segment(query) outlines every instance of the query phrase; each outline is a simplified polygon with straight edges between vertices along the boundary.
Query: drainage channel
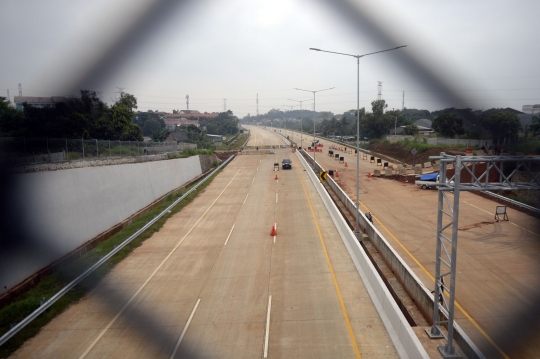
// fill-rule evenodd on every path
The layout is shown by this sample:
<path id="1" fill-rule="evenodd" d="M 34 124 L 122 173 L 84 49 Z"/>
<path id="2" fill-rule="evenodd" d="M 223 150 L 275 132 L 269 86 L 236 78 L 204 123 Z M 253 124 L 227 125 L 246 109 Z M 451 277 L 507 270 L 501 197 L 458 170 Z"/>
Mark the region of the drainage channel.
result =
<path id="1" fill-rule="evenodd" d="M 380 254 L 367 235 L 363 233 L 359 233 L 357 237 L 360 244 L 366 252 L 369 258 L 404 315 L 408 322 L 413 327 L 418 326 L 425 327 L 429 326 L 428 322 L 416 305 L 412 298 L 408 294 L 402 283 L 398 279 Z M 324 180 L 323 185 L 351 229 L 354 230 L 356 221 L 354 215 L 349 211 L 336 194 Z M 309 160 L 308 162 L 313 170 L 313 166 Z M 360 227 L 361 231 L 365 230 Z"/>

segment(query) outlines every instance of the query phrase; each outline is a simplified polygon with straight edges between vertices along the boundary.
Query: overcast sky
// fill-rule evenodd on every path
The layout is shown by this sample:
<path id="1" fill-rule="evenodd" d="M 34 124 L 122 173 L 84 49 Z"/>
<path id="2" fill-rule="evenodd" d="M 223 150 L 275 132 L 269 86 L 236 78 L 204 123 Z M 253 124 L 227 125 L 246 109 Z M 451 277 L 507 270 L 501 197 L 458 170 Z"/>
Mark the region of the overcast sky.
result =
<path id="1" fill-rule="evenodd" d="M 190 108 L 205 112 L 222 111 L 225 98 L 227 107 L 240 117 L 256 113 L 256 96 L 258 92 L 260 114 L 274 108 L 285 110 L 299 103 L 287 99 L 313 99 L 312 93 L 292 90 L 296 88 L 315 90 L 336 87 L 316 94 L 316 110 L 341 113 L 356 107 L 356 58 L 311 51 L 310 47 L 345 53 L 362 54 L 402 45 L 406 48 L 365 57 L 360 60 L 360 106 L 370 108 L 370 102 L 377 98 L 377 81 L 382 81 L 382 96 L 392 108 L 401 108 L 405 90 L 405 107 L 433 110 L 451 106 L 475 108 L 510 107 L 521 110 L 523 105 L 540 103 L 540 0 L 461 0 L 439 1 L 415 0 L 343 0 L 335 1 L 313 0 L 203 0 L 199 1 L 145 0 L 47 0 L 2 0 L 0 14 L 3 35 L 0 39 L 0 96 L 5 96 L 9 88 L 12 101 L 20 82 L 24 96 L 76 95 L 80 87 L 99 91 L 104 102 L 112 103 L 118 86 L 137 97 L 140 111 L 186 109 L 186 94 L 190 95 Z M 304 102 L 304 108 L 311 108 L 313 102 Z"/>

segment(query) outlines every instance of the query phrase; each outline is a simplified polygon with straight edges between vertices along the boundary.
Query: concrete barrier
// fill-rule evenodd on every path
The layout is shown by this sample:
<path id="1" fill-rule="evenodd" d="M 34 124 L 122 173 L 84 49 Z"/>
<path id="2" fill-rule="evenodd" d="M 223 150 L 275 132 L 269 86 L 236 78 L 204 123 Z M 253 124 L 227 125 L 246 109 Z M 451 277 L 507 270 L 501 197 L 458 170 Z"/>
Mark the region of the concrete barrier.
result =
<path id="1" fill-rule="evenodd" d="M 93 238 L 124 220 L 143 208 L 192 179 L 202 174 L 201 162 L 198 155 L 188 158 L 130 164 L 80 168 L 58 171 L 28 173 L 16 175 L 18 187 L 14 194 L 18 208 L 14 209 L 21 218 L 29 236 L 38 239 L 43 245 L 43 250 L 36 251 L 34 247 L 16 257 L 0 253 L 0 294 L 4 293 L 43 268 L 66 255 Z"/>
<path id="2" fill-rule="evenodd" d="M 383 236 L 365 216 L 361 211 L 359 217 L 359 223 L 386 263 L 398 279 L 424 316 L 431 323 L 433 323 L 433 309 L 434 303 L 432 294 L 408 266 Z M 477 347 L 456 322 L 454 322 L 454 339 L 469 359 L 485 359 L 485 357 Z M 327 182 L 351 214 L 355 214 L 357 211 L 355 204 L 341 188 L 332 178 L 328 178 Z M 324 169 L 310 157 L 308 155 L 308 160 L 314 165 L 317 171 Z M 448 316 L 439 305 L 439 316 L 442 318 Z M 434 284 L 429 282 L 428 287 L 431 288 Z"/>
<path id="3" fill-rule="evenodd" d="M 354 263 L 388 333 L 400 358 L 430 358 L 401 311 L 384 283 L 348 225 L 343 218 L 332 200 L 311 169 L 307 162 L 300 153 L 296 154 L 304 166 L 339 232 L 342 239 Z M 363 220 L 368 221 L 363 214 L 362 214 Z M 334 184 L 333 180 L 329 178 Z"/>

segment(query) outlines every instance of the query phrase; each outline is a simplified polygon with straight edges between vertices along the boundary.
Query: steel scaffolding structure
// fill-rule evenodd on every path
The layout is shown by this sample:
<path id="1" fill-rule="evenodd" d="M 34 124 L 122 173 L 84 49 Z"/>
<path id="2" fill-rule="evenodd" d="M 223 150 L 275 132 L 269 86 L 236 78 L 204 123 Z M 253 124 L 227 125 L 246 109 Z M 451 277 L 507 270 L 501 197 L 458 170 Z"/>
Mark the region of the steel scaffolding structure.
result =
<path id="1" fill-rule="evenodd" d="M 438 191 L 437 234 L 435 278 L 433 326 L 426 331 L 431 338 L 447 338 L 447 343 L 443 346 L 437 347 L 444 358 L 459 358 L 460 356 L 453 345 L 454 308 L 456 273 L 460 191 L 522 190 L 540 190 L 540 156 L 453 156 L 443 153 L 439 156 L 431 156 L 429 160 L 440 160 L 440 168 Z M 479 175 L 475 175 L 477 163 L 485 163 L 485 170 Z M 447 179 L 448 165 L 453 164 L 455 171 L 453 176 Z M 447 323 L 448 331 L 446 337 L 439 327 Z M 462 172 L 470 176 L 470 182 L 462 182 Z M 447 318 L 439 316 L 439 309 Z M 444 294 L 445 289 L 448 294 L 448 300 Z M 453 199 L 448 196 L 453 193 Z M 445 283 L 444 277 L 448 277 Z M 493 177 L 498 177 L 495 181 Z"/>

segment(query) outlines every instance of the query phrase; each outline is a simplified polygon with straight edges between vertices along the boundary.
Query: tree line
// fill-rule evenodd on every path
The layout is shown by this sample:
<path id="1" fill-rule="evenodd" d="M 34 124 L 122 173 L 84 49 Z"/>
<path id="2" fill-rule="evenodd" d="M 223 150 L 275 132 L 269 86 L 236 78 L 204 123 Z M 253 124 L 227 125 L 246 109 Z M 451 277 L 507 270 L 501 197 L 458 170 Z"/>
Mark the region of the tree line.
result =
<path id="1" fill-rule="evenodd" d="M 470 138 L 480 138 L 480 132 L 467 132 L 463 127 L 463 118 L 456 114 L 456 110 L 476 119 L 479 125 L 484 129 L 490 132 L 495 143 L 514 141 L 522 127 L 518 116 L 503 109 L 491 109 L 484 111 L 479 110 L 475 111 L 470 109 L 460 110 L 449 108 L 438 111 L 431 112 L 427 110 L 410 109 L 398 110 L 389 110 L 385 100 L 376 100 L 371 103 L 371 112 L 366 112 L 365 108 L 360 108 L 360 132 L 362 139 L 381 138 L 389 134 L 392 128 L 403 126 L 406 135 L 416 135 L 420 129 L 412 123 L 420 119 L 427 119 L 432 120 L 432 127 L 435 131 L 443 136 L 451 138 L 458 136 L 466 135 Z M 326 116 L 314 126 L 312 117 L 302 116 L 302 121 L 290 120 L 298 118 L 298 111 L 285 111 L 271 110 L 268 117 L 266 113 L 257 118 L 249 115 L 243 118 L 242 122 L 260 122 L 264 124 L 282 127 L 295 130 L 302 130 L 306 132 L 316 132 L 326 136 L 356 136 L 356 122 L 357 110 L 350 110 L 339 116 L 329 116 L 325 112 L 318 113 Z M 532 124 L 525 133 L 526 138 L 529 132 L 533 137 L 540 133 L 539 118 L 535 117 Z"/>
<path id="2" fill-rule="evenodd" d="M 14 108 L 4 98 L 0 97 L 0 137 L 53 138 L 71 138 L 134 141 L 143 141 L 143 136 L 149 136 L 155 141 L 164 141 L 170 133 L 167 129 L 162 114 L 150 110 L 146 112 L 134 112 L 137 108 L 137 100 L 134 95 L 124 93 L 110 106 L 102 102 L 95 91 L 81 90 L 81 98 L 70 98 L 53 106 L 40 108 L 24 103 L 22 111 Z M 178 130 L 186 133 L 191 143 L 205 142 L 205 133 L 220 135 L 236 134 L 239 130 L 237 117 L 230 111 L 220 113 L 216 118 L 201 120 L 201 127 L 206 127 L 206 132 L 194 125 L 182 126 Z M 197 120 L 196 116 L 189 119 Z"/>
<path id="3" fill-rule="evenodd" d="M 84 139 L 95 138 L 107 140 L 143 140 L 141 127 L 132 121 L 134 117 L 134 111 L 137 107 L 137 99 L 132 95 L 123 92 L 120 97 L 113 105 L 109 106 L 101 101 L 95 91 L 81 90 L 81 98 L 71 98 L 64 102 L 56 103 L 55 106 L 41 108 L 32 106 L 24 103 L 22 111 L 14 109 L 4 100 L 0 101 L 0 132 L 2 137 L 53 138 L 80 138 Z"/>

